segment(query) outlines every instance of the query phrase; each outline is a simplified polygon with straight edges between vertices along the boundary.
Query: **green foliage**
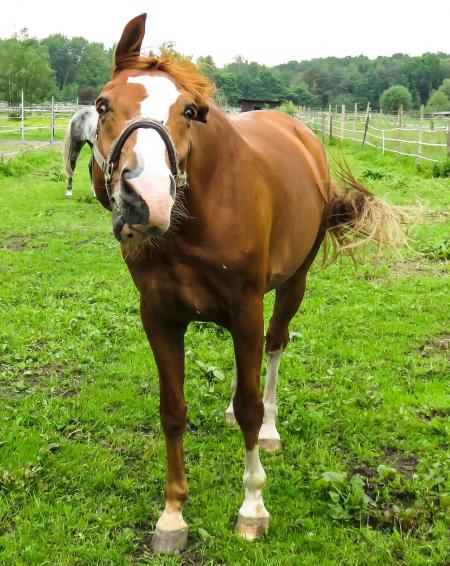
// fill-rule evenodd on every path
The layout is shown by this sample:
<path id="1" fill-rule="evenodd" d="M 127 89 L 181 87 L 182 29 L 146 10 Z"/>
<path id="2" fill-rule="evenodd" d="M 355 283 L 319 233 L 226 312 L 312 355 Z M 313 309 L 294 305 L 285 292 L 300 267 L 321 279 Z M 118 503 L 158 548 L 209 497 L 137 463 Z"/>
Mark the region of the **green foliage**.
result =
<path id="1" fill-rule="evenodd" d="M 432 260 L 445 261 L 450 260 L 450 236 L 441 241 L 430 243 L 421 243 L 419 246 L 419 252 L 425 257 Z"/>
<path id="2" fill-rule="evenodd" d="M 396 84 L 383 91 L 380 98 L 380 107 L 387 111 L 393 112 L 398 110 L 401 104 L 404 110 L 408 110 L 412 105 L 412 96 L 408 89 L 404 86 Z"/>
<path id="3" fill-rule="evenodd" d="M 292 116 L 295 115 L 298 111 L 298 107 L 291 101 L 287 101 L 279 106 L 277 109 L 278 110 Z"/>
<path id="4" fill-rule="evenodd" d="M 10 159 L 4 158 L 0 156 L 0 176 L 5 177 L 19 177 L 26 172 L 26 168 L 20 160 L 14 159 Z"/>
<path id="5" fill-rule="evenodd" d="M 50 65 L 47 50 L 40 42 L 24 35 L 5 40 L 0 40 L 0 100 L 5 100 L 14 105 L 20 104 L 22 89 L 27 103 L 34 103 L 49 99 L 56 90 L 56 86 L 53 77 L 53 71 Z"/>
<path id="6" fill-rule="evenodd" d="M 432 113 L 442 111 L 450 110 L 450 100 L 444 91 L 439 90 L 435 90 L 432 94 L 426 106 L 426 113 Z"/>
<path id="7" fill-rule="evenodd" d="M 450 177 L 450 159 L 449 157 L 446 161 L 438 163 L 434 163 L 432 169 L 432 175 L 435 177 Z"/>

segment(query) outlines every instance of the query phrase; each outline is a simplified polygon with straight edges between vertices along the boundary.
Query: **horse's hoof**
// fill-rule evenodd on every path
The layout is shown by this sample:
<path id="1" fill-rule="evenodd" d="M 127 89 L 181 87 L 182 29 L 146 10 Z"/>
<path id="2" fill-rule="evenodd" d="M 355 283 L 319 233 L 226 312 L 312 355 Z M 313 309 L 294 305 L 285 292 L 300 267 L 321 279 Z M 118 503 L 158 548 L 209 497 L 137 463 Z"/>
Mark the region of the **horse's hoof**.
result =
<path id="1" fill-rule="evenodd" d="M 225 414 L 225 420 L 227 424 L 232 425 L 236 425 L 237 423 L 237 421 L 234 412 L 230 412 L 226 411 Z"/>
<path id="2" fill-rule="evenodd" d="M 259 445 L 261 449 L 262 450 L 266 452 L 278 452 L 282 451 L 282 446 L 281 439 L 279 438 L 259 438 Z"/>
<path id="3" fill-rule="evenodd" d="M 173 531 L 164 531 L 156 527 L 152 540 L 152 548 L 155 553 L 165 553 L 176 554 L 184 550 L 187 544 L 188 531 L 188 527 Z"/>
<path id="4" fill-rule="evenodd" d="M 72 193 L 67 192 L 65 195 L 67 197 L 72 197 Z"/>
<path id="5" fill-rule="evenodd" d="M 256 518 L 248 517 L 244 517 L 239 514 L 239 515 L 236 527 L 236 531 L 244 538 L 251 541 L 261 537 L 267 532 L 269 525 L 269 516 L 265 517 Z"/>

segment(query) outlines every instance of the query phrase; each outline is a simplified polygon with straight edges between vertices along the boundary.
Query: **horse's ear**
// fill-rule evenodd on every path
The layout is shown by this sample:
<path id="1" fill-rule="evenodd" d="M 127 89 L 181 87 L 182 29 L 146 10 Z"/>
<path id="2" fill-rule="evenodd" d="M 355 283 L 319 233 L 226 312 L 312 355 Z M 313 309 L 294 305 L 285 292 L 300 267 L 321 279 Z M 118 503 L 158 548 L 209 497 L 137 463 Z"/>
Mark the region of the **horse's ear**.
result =
<path id="1" fill-rule="evenodd" d="M 125 27 L 115 51 L 115 61 L 116 69 L 125 60 L 131 57 L 139 55 L 145 32 L 145 26 L 147 15 L 148 14 L 144 13 L 129 21 Z"/>

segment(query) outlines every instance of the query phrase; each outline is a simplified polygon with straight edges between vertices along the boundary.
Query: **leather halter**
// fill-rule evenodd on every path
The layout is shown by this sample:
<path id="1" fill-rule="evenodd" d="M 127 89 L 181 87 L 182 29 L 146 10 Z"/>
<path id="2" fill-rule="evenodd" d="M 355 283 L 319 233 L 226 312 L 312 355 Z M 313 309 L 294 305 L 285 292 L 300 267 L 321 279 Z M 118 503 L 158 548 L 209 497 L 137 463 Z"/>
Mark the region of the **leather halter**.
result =
<path id="1" fill-rule="evenodd" d="M 100 151 L 98 145 L 98 128 L 93 148 L 93 154 L 94 158 L 102 170 L 104 175 L 105 185 L 109 200 L 112 206 L 114 206 L 114 200 L 111 193 L 111 181 L 114 169 L 119 159 L 123 147 L 126 141 L 133 131 L 139 128 L 152 129 L 156 131 L 162 139 L 166 147 L 168 154 L 171 174 L 172 174 L 175 182 L 176 188 L 181 188 L 187 186 L 187 181 L 186 172 L 181 172 L 179 166 L 179 160 L 177 152 L 167 127 L 161 122 L 152 118 L 139 116 L 128 122 L 112 144 L 105 158 Z"/>

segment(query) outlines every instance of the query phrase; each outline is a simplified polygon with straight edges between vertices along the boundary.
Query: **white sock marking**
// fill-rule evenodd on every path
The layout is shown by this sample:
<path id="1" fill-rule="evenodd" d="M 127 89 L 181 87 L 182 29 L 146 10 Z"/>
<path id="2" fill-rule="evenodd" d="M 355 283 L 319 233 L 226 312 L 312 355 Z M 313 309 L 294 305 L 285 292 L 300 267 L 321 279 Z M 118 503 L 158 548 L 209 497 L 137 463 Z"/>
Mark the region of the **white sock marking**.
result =
<path id="1" fill-rule="evenodd" d="M 283 350 L 282 346 L 279 350 L 268 352 L 267 358 L 267 371 L 263 398 L 264 406 L 264 420 L 259 435 L 259 439 L 280 439 L 280 436 L 276 428 L 277 407 L 276 400 L 276 391 L 279 368 Z"/>
<path id="2" fill-rule="evenodd" d="M 245 462 L 245 468 L 243 480 L 245 491 L 245 499 L 238 513 L 243 517 L 250 518 L 264 518 L 270 516 L 264 505 L 262 493 L 266 478 L 266 475 L 259 458 L 259 448 L 257 444 L 252 450 L 246 451 Z"/>

